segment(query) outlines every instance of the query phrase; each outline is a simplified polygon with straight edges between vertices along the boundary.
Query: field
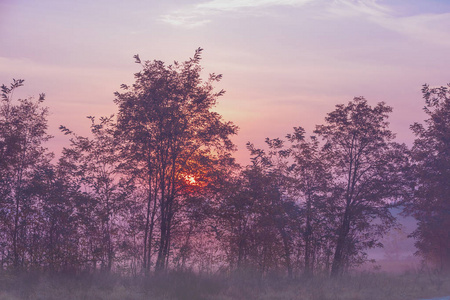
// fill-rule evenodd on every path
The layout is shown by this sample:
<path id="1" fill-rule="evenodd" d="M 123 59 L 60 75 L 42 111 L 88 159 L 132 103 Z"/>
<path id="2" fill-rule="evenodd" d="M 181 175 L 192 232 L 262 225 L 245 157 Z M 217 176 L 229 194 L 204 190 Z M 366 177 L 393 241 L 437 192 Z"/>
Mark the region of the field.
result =
<path id="1" fill-rule="evenodd" d="M 289 280 L 273 276 L 267 276 L 263 278 L 247 273 L 243 273 L 225 276 L 221 275 L 198 275 L 188 272 L 174 272 L 163 276 L 139 277 L 124 277 L 108 274 L 53 275 L 37 273 L 31 273 L 16 275 L 2 273 L 0 277 L 0 300 L 20 300 L 24 299 L 37 300 L 77 299 L 93 300 L 110 299 L 114 300 L 167 299 L 193 299 L 230 300 L 235 299 L 312 300 L 407 299 L 426 299 L 450 295 L 450 276 L 430 271 L 426 272 L 411 272 L 400 275 L 396 275 L 381 273 L 359 273 L 335 279 L 317 277 L 313 278 L 300 278 Z"/>

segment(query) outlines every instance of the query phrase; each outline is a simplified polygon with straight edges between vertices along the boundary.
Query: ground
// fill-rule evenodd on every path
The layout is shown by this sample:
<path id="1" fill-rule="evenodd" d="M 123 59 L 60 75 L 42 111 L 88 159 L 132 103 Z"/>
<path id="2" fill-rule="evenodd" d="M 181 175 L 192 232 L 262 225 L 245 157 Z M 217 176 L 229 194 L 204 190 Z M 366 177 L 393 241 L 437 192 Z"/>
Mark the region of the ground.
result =
<path id="1" fill-rule="evenodd" d="M 446 275 L 433 271 L 410 272 L 399 275 L 363 272 L 332 279 L 324 277 L 288 279 L 274 276 L 267 276 L 263 278 L 250 273 L 237 273 L 230 275 L 197 275 L 190 272 L 172 272 L 166 275 L 145 277 L 128 277 L 111 274 L 79 274 L 75 275 L 61 274 L 51 275 L 34 272 L 25 274 L 16 275 L 6 272 L 0 273 L 0 300 L 51 300 L 62 299 L 73 300 L 77 299 L 94 300 L 139 300 L 148 299 L 161 300 L 165 299 L 226 300 L 249 300 L 253 299 L 270 300 L 341 300 L 418 299 L 429 299 L 450 300 L 450 275 Z"/>

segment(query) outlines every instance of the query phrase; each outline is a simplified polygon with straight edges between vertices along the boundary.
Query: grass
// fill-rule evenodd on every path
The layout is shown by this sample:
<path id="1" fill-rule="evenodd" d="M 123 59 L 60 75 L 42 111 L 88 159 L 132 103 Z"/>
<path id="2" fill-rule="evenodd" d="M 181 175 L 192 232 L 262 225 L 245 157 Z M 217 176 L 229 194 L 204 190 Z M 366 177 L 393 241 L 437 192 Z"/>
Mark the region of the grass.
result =
<path id="1" fill-rule="evenodd" d="M 120 276 L 112 274 L 85 274 L 73 275 L 55 274 L 51 275 L 33 272 L 24 274 L 15 275 L 8 273 L 0 273 L 0 300 L 51 300 L 55 299 L 114 300 L 139 300 L 143 299 L 166 300 L 176 299 L 215 300 L 248 300 L 252 299 L 271 300 L 328 300 L 412 299 L 425 299 L 435 297 L 450 296 L 450 276 L 431 271 L 427 272 L 412 272 L 399 275 L 380 273 L 359 273 L 334 279 L 317 277 L 313 278 L 300 278 L 290 280 L 278 277 L 271 277 L 261 278 L 250 273 L 241 273 L 230 276 L 218 275 L 209 276 L 203 275 L 198 275 L 188 272 L 173 272 L 162 276 L 138 277 L 133 278 Z"/>

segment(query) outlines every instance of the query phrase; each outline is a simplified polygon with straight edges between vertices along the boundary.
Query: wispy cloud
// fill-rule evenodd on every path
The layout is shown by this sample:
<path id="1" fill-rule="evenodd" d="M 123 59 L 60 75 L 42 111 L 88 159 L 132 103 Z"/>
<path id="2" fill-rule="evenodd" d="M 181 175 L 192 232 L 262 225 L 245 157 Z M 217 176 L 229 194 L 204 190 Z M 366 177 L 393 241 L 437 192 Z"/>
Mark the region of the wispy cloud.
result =
<path id="1" fill-rule="evenodd" d="M 222 11 L 233 11 L 244 8 L 268 7 L 271 6 L 291 6 L 302 5 L 313 1 L 311 0 L 213 0 L 213 1 L 201 3 L 197 7 L 201 9 L 213 10 Z"/>
<path id="2" fill-rule="evenodd" d="M 363 18 L 365 21 L 374 23 L 384 28 L 410 38 L 432 43 L 450 46 L 450 12 L 437 14 L 423 12 L 419 14 L 403 16 L 395 11 L 394 7 L 389 6 L 389 1 L 371 0 L 211 0 L 182 8 L 161 16 L 161 20 L 169 24 L 176 26 L 182 26 L 186 28 L 191 28 L 204 25 L 212 21 L 216 16 L 228 13 L 261 14 L 270 14 L 270 9 L 277 6 L 292 7 L 302 7 L 308 4 L 313 4 L 317 15 L 312 14 L 311 17 L 324 18 L 347 18 L 356 17 Z"/>
<path id="3" fill-rule="evenodd" d="M 228 12 L 233 12 L 251 9 L 254 11 L 256 9 L 261 9 L 276 6 L 294 6 L 296 7 L 304 5 L 308 3 L 314 2 L 314 0 L 213 0 L 201 3 L 174 11 L 161 17 L 162 21 L 176 26 L 195 27 L 203 25 L 210 22 L 212 17 L 216 15 Z"/>
<path id="4" fill-rule="evenodd" d="M 380 17 L 384 17 L 392 13 L 391 9 L 385 6 L 381 5 L 375 0 L 335 0 L 333 1 L 329 1 L 326 9 L 330 12 L 335 16 L 342 17 L 348 17 L 361 15 L 368 16 L 376 18 Z"/>
<path id="5" fill-rule="evenodd" d="M 382 5 L 381 1 L 373 0 L 334 0 L 326 9 L 335 17 L 353 17 L 358 16 L 366 18 L 367 21 L 375 23 L 384 28 L 410 38 L 432 43 L 450 46 L 450 33 L 447 28 L 450 28 L 450 13 L 424 13 L 407 16 L 398 16 L 393 9 L 386 5 Z"/>
<path id="6" fill-rule="evenodd" d="M 446 13 L 444 14 L 425 14 L 413 16 L 398 18 L 388 17 L 375 19 L 374 21 L 380 25 L 391 30 L 412 38 L 435 44 L 440 44 L 450 46 L 450 33 L 447 28 L 450 28 L 450 13 Z"/>

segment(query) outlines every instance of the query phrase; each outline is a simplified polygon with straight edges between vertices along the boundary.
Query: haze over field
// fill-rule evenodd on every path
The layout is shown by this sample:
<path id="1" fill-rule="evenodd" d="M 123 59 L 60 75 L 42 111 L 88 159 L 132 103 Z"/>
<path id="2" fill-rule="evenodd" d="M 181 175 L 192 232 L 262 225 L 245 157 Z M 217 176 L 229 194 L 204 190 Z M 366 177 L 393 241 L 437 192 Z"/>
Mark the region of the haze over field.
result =
<path id="1" fill-rule="evenodd" d="M 143 60 L 157 59 L 169 63 L 175 60 L 185 60 L 199 45 L 205 49 L 203 64 L 206 73 L 212 72 L 225 74 L 218 87 L 227 90 L 217 109 L 227 120 L 231 120 L 240 127 L 240 132 L 234 139 L 238 146 L 237 161 L 247 164 L 249 155 L 245 147 L 247 140 L 261 146 L 265 137 L 283 137 L 294 126 L 303 126 L 309 133 L 337 103 L 345 103 L 355 96 L 365 96 L 369 103 L 384 101 L 394 107 L 391 129 L 398 134 L 398 141 L 411 144 L 413 137 L 408 125 L 426 118 L 422 112 L 423 102 L 420 91 L 422 84 L 442 85 L 448 82 L 450 39 L 450 2 L 443 0 L 418 1 L 334 0 L 242 0 L 238 1 L 220 0 L 195 1 L 187 0 L 163 1 L 49 1 L 2 0 L 0 6 L 0 83 L 10 83 L 12 78 L 26 78 L 26 86 L 18 92 L 17 97 L 25 97 L 43 92 L 47 94 L 46 104 L 51 108 L 50 133 L 55 136 L 50 147 L 58 153 L 68 140 L 56 129 L 62 123 L 83 136 L 89 133 L 87 115 L 108 115 L 116 112 L 112 93 L 119 89 L 120 84 L 133 82 L 133 73 L 140 70 L 131 57 L 138 52 Z"/>

